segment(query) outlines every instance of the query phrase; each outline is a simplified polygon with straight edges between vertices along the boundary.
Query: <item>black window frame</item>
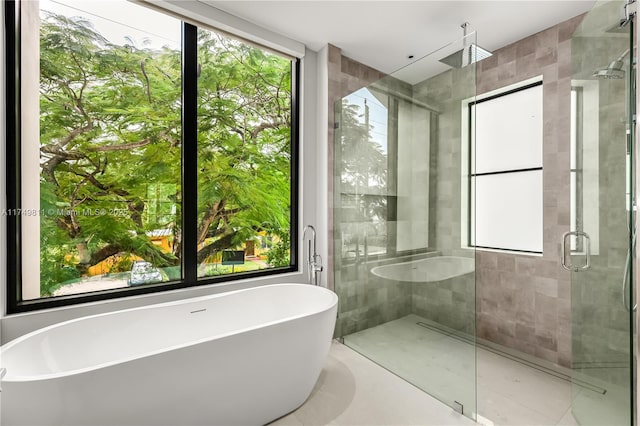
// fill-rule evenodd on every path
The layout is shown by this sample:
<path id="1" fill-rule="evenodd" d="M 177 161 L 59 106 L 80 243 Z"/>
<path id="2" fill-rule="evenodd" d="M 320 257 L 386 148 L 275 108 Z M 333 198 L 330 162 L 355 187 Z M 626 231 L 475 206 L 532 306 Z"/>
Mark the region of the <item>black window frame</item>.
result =
<path id="1" fill-rule="evenodd" d="M 300 107 L 299 103 L 300 83 L 300 58 L 291 58 L 291 104 L 290 235 L 290 266 L 210 277 L 197 278 L 197 226 L 183 228 L 182 280 L 148 285 L 21 301 L 22 283 L 22 247 L 21 242 L 22 230 L 20 216 L 5 214 L 7 234 L 6 252 L 7 256 L 6 281 L 6 314 L 12 314 L 86 303 L 209 285 L 227 283 L 238 280 L 299 272 L 298 246 L 299 202 L 299 133 Z M 21 204 L 21 110 L 20 87 L 21 79 L 20 0 L 5 0 L 4 6 L 6 123 L 6 149 L 5 168 L 7 212 L 19 211 Z M 181 20 L 182 30 L 182 168 L 182 223 L 197 223 L 197 176 L 197 105 L 198 101 L 197 84 L 197 54 L 198 50 L 197 27 Z M 272 49 L 259 46 L 268 51 Z M 221 30 L 221 34 L 229 35 Z"/>
<path id="2" fill-rule="evenodd" d="M 476 177 L 481 176 L 518 173 L 536 171 L 543 171 L 543 166 L 528 168 L 503 170 L 490 172 L 478 173 L 471 173 L 475 169 L 472 163 L 473 142 L 472 137 L 472 130 L 473 106 L 502 97 L 539 86 L 543 86 L 543 81 L 541 80 L 532 83 L 477 100 L 468 103 L 468 115 L 467 119 L 468 127 L 468 163 L 467 168 L 468 172 L 467 185 L 467 215 L 468 219 L 467 236 L 467 247 L 477 249 L 497 250 L 517 253 L 542 255 L 544 251 L 534 251 L 501 247 L 497 247 L 481 246 L 472 244 L 472 229 L 471 231 L 472 217 L 472 179 Z"/>

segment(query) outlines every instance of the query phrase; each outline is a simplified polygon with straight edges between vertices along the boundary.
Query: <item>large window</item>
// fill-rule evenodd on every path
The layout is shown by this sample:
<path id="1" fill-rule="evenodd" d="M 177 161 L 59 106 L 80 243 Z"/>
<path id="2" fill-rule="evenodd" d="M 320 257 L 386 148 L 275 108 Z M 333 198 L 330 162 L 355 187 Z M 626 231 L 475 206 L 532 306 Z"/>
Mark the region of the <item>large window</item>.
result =
<path id="1" fill-rule="evenodd" d="M 469 104 L 469 118 L 475 122 L 475 140 L 470 141 L 470 217 L 469 245 L 474 247 L 541 254 L 543 249 L 543 179 L 542 175 L 543 163 L 543 122 L 542 81 L 489 96 Z"/>
<path id="2" fill-rule="evenodd" d="M 202 284 L 250 276 L 288 271 L 296 269 L 296 112 L 295 101 L 297 61 L 207 29 L 200 28 L 129 1 L 39 0 L 6 3 L 8 99 L 7 154 L 8 205 L 9 311 L 17 311 Z"/>

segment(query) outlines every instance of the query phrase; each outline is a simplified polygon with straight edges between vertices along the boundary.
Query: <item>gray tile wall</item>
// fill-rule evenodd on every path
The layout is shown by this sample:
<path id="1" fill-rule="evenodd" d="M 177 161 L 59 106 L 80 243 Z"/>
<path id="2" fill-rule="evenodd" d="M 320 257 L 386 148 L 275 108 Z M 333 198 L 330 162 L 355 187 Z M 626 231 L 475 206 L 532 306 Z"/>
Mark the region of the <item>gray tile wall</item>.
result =
<path id="1" fill-rule="evenodd" d="M 349 334 L 414 312 L 452 328 L 472 333 L 475 327 L 479 338 L 503 345 L 563 366 L 571 366 L 573 354 L 579 364 L 589 365 L 624 358 L 628 331 L 628 318 L 620 309 L 620 283 L 626 250 L 624 242 L 624 209 L 611 210 L 609 206 L 624 204 L 624 194 L 613 190 L 624 178 L 624 152 L 602 143 L 600 147 L 600 234 L 608 239 L 601 238 L 600 254 L 593 257 L 592 273 L 575 280 L 572 288 L 570 273 L 561 267 L 559 248 L 562 235 L 570 227 L 569 170 L 570 97 L 572 64 L 572 37 L 582 18 L 577 17 L 496 51 L 493 56 L 478 64 L 475 82 L 472 68 L 448 71 L 408 89 L 410 95 L 440 109 L 436 138 L 432 138 L 430 166 L 430 247 L 444 255 L 470 256 L 469 252 L 460 248 L 460 140 L 461 136 L 460 101 L 476 93 L 481 94 L 537 76 L 543 75 L 544 116 L 543 169 L 543 256 L 533 256 L 483 251 L 476 251 L 475 287 L 472 276 L 428 286 L 391 283 L 375 278 L 368 272 L 374 265 L 341 265 L 338 258 L 333 269 L 341 302 L 337 335 Z M 330 54 L 330 112 L 336 100 L 382 77 L 381 73 L 340 55 L 339 49 L 332 47 Z M 601 92 L 600 139 L 624 140 L 624 130 L 614 118 L 625 114 L 618 103 L 625 90 L 623 86 Z M 593 40 L 586 37 L 580 54 L 573 53 L 574 69 L 608 62 L 596 54 L 599 50 L 611 51 L 612 47 L 596 46 Z M 333 114 L 329 116 L 331 192 L 334 184 L 333 155 Z M 575 304 L 572 318 L 572 295 Z"/>
<path id="2" fill-rule="evenodd" d="M 572 354 L 571 327 L 571 291 L 570 274 L 560 266 L 559 244 L 563 233 L 569 230 L 570 214 L 569 194 L 570 138 L 571 37 L 581 18 L 577 17 L 495 51 L 493 56 L 479 63 L 477 79 L 478 94 L 498 89 L 539 75 L 543 75 L 543 117 L 544 121 L 543 152 L 543 255 L 539 257 L 477 250 L 477 329 L 478 337 L 516 349 L 563 366 L 570 366 Z"/>
<path id="3" fill-rule="evenodd" d="M 431 138 L 430 179 L 429 197 L 430 247 L 446 256 L 474 257 L 473 250 L 461 249 L 461 221 L 466 219 L 461 217 L 462 171 L 461 145 L 462 141 L 461 102 L 475 96 L 476 67 L 471 66 L 461 69 L 452 69 L 413 86 L 413 98 L 439 109 L 437 128 Z M 413 285 L 412 302 L 412 312 L 449 328 L 471 335 L 475 335 L 475 273 L 465 275 L 438 282 Z"/>
<path id="4" fill-rule="evenodd" d="M 415 86 L 414 96 L 440 108 L 438 138 L 432 140 L 430 217 L 435 246 L 445 254 L 460 255 L 460 140 L 461 136 L 460 101 L 473 95 L 492 91 L 539 75 L 543 75 L 544 116 L 543 170 L 544 190 L 543 201 L 544 255 L 539 257 L 482 251 L 476 253 L 476 326 L 478 337 L 566 366 L 571 364 L 571 297 L 570 276 L 559 264 L 559 240 L 569 228 L 569 104 L 571 61 L 571 35 L 581 19 L 576 18 L 495 51 L 493 56 L 479 63 L 475 81 L 472 75 L 473 67 L 448 71 Z M 429 297 L 431 310 L 448 301 L 453 294 L 435 290 Z M 461 299 L 455 308 L 461 308 L 468 304 L 468 300 Z M 420 314 L 426 314 L 429 309 L 420 309 Z M 417 300 L 426 303 L 420 296 L 413 296 Z"/>
<path id="5" fill-rule="evenodd" d="M 459 117 L 460 100 L 471 97 L 475 94 L 475 75 L 472 69 L 459 70 L 436 77 L 420 88 L 382 74 L 349 58 L 339 55 L 339 50 L 331 45 L 330 57 L 331 71 L 338 72 L 337 60 L 340 64 L 340 74 L 330 76 L 330 98 L 333 103 L 374 81 L 391 92 L 400 93 L 408 97 L 419 97 L 442 110 L 431 135 L 430 184 L 430 196 L 430 237 L 429 247 L 433 254 L 473 256 L 473 252 L 460 250 L 460 154 L 459 150 L 461 133 Z M 379 265 L 401 262 L 426 256 L 418 255 L 404 258 L 395 258 L 356 264 L 342 264 L 340 257 L 333 257 L 334 286 L 340 298 L 339 315 L 336 328 L 336 336 L 346 335 L 415 313 L 449 328 L 471 334 L 475 333 L 475 295 L 473 274 L 437 282 L 417 284 L 396 282 L 378 277 L 370 273 L 371 269 Z M 339 194 L 333 192 L 332 216 L 335 231 L 341 214 Z M 331 165 L 332 187 L 340 180 L 339 170 L 334 170 L 333 164 L 339 164 L 338 153 L 332 145 Z M 334 128 L 335 115 L 330 114 L 329 133 L 332 142 L 336 134 Z M 333 235 L 333 247 L 341 247 L 341 240 L 336 231 Z M 440 179 L 437 164 L 446 176 L 455 176 L 455 179 Z M 457 138 L 457 143 L 451 143 L 451 138 Z M 330 112 L 334 111 L 335 105 L 331 106 Z"/>
<path id="6" fill-rule="evenodd" d="M 462 177 L 461 162 L 462 125 L 461 118 L 461 102 L 476 95 L 476 67 L 470 66 L 462 69 L 452 69 L 413 86 L 413 96 L 418 100 L 434 106 L 440 111 L 437 122 L 437 132 L 431 139 L 430 188 L 430 206 L 429 211 L 431 240 L 429 245 L 446 255 L 454 255 L 472 258 L 474 251 L 461 249 L 461 181 Z"/>
<path id="7" fill-rule="evenodd" d="M 329 273 L 327 277 L 328 288 L 335 289 L 336 274 L 339 274 L 340 264 L 334 264 L 340 260 L 334 257 L 334 187 L 336 174 L 341 172 L 334 167 L 335 161 L 334 142 L 335 104 L 346 95 L 383 78 L 385 74 L 342 55 L 341 51 L 338 47 L 328 44 L 328 51 L 328 140 L 328 202 L 328 257 L 326 265 L 328 271 L 335 271 L 335 274 Z"/>
<path id="8" fill-rule="evenodd" d="M 597 210 L 599 221 L 599 253 L 592 257 L 592 266 L 586 273 L 575 274 L 572 281 L 573 311 L 573 357 L 575 370 L 623 387 L 628 386 L 631 325 L 630 315 L 622 306 L 622 287 L 628 244 L 628 213 L 626 209 L 625 182 L 627 178 L 625 167 L 626 145 L 626 83 L 624 79 L 616 80 L 601 80 L 598 84 L 599 105 L 598 164 L 598 187 L 589 189 L 598 191 L 599 204 Z M 572 42 L 572 65 L 574 77 L 589 79 L 594 70 L 604 67 L 629 48 L 629 35 L 622 33 L 603 32 L 601 28 L 610 28 L 618 19 L 616 3 L 599 6 L 597 13 L 588 14 L 574 35 Z"/>
<path id="9" fill-rule="evenodd" d="M 344 265 L 340 270 L 340 281 L 337 281 L 337 293 L 339 297 L 339 311 L 336 326 L 335 336 L 344 336 L 382 324 L 405 316 L 411 313 L 412 302 L 411 293 L 411 284 L 396 282 L 374 276 L 369 271 L 374 267 L 384 263 L 369 262 L 360 264 Z"/>
<path id="10" fill-rule="evenodd" d="M 475 291 L 475 273 L 470 273 L 462 276 L 435 282 L 412 284 L 411 301 L 411 313 L 415 314 L 441 325 L 446 329 L 460 332 L 467 337 L 475 335 Z"/>
<path id="11" fill-rule="evenodd" d="M 341 247 L 338 233 L 334 232 L 336 228 L 335 221 L 340 215 L 340 195 L 334 191 L 335 183 L 340 181 L 340 171 L 333 166 L 339 161 L 336 157 L 339 153 L 334 150 L 334 141 L 335 105 L 345 96 L 357 90 L 385 77 L 383 73 L 342 55 L 339 48 L 329 45 L 329 121 L 328 125 L 329 137 L 329 198 L 331 202 L 329 207 L 330 243 L 330 258 L 328 265 L 333 274 L 329 274 L 330 288 L 334 288 L 339 297 L 339 315 L 336 327 L 335 336 L 342 336 L 372 327 L 408 315 L 411 310 L 411 286 L 377 277 L 370 273 L 371 268 L 386 262 L 354 263 L 343 265 L 339 256 L 333 256 L 335 247 Z"/>
<path id="12" fill-rule="evenodd" d="M 480 63 L 478 71 L 478 94 L 542 74 L 544 95 L 544 134 L 543 257 L 537 257 L 477 251 L 477 336 L 564 366 L 584 367 L 592 375 L 614 382 L 622 380 L 606 368 L 596 368 L 605 365 L 625 365 L 628 356 L 629 318 L 621 307 L 621 282 L 626 254 L 626 213 L 624 207 L 624 148 L 608 141 L 619 141 L 624 145 L 624 81 L 607 81 L 600 83 L 599 132 L 599 254 L 592 257 L 592 268 L 586 273 L 571 274 L 559 265 L 559 249 L 562 234 L 569 230 L 570 104 L 571 78 L 590 79 L 593 71 L 611 61 L 611 52 L 624 51 L 626 39 L 608 36 L 599 40 L 586 29 L 584 38 L 572 37 L 583 17 L 577 17 L 494 52 L 494 56 Z M 576 258 L 574 262 L 583 262 L 584 258 Z"/>

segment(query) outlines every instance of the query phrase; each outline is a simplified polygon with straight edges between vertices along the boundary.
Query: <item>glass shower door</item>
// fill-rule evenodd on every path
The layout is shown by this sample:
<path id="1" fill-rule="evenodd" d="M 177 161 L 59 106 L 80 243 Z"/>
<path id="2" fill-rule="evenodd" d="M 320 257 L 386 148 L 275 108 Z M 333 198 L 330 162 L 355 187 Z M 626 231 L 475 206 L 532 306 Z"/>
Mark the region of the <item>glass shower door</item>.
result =
<path id="1" fill-rule="evenodd" d="M 634 250 L 633 224 L 634 162 L 633 117 L 634 111 L 633 24 L 631 20 L 621 23 L 620 18 L 625 2 L 621 1 L 598 2 L 584 18 L 571 39 L 572 62 L 571 91 L 571 232 L 566 233 L 563 243 L 563 265 L 571 271 L 573 400 L 572 413 L 579 425 L 633 425 L 634 398 L 633 385 L 633 327 L 634 315 L 632 292 Z"/>
<path id="2" fill-rule="evenodd" d="M 475 67 L 472 46 L 475 42 L 475 33 L 439 49 L 424 48 L 433 53 L 382 79 L 345 96 L 335 104 L 334 189 L 335 287 L 341 301 L 337 329 L 345 344 L 468 417 L 476 419 L 475 294 L 475 251 L 467 246 L 470 218 L 463 206 L 468 198 L 469 133 L 473 131 L 470 107 L 461 115 L 461 105 L 475 99 Z"/>

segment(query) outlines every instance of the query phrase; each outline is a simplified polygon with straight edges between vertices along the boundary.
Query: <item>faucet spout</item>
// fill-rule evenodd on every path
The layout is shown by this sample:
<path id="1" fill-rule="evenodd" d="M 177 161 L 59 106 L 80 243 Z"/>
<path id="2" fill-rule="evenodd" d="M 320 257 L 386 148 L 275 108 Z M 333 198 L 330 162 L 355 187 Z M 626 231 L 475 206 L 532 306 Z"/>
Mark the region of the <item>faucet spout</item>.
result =
<path id="1" fill-rule="evenodd" d="M 304 229 L 303 234 L 303 241 L 305 240 L 308 230 L 311 234 L 309 241 L 307 260 L 307 265 L 308 279 L 310 284 L 319 285 L 319 280 L 320 274 L 323 270 L 322 261 L 321 256 L 317 253 L 316 236 L 315 228 L 311 225 L 307 225 Z"/>
<path id="2" fill-rule="evenodd" d="M 316 233 L 315 229 L 312 225 L 308 225 L 304 228 L 303 235 L 303 241 L 305 238 L 308 230 L 309 231 L 310 231 L 312 235 L 311 234 L 310 244 L 310 246 L 312 241 L 313 245 L 313 254 L 317 253 L 316 252 Z M 310 257 L 311 253 L 309 253 Z"/>

